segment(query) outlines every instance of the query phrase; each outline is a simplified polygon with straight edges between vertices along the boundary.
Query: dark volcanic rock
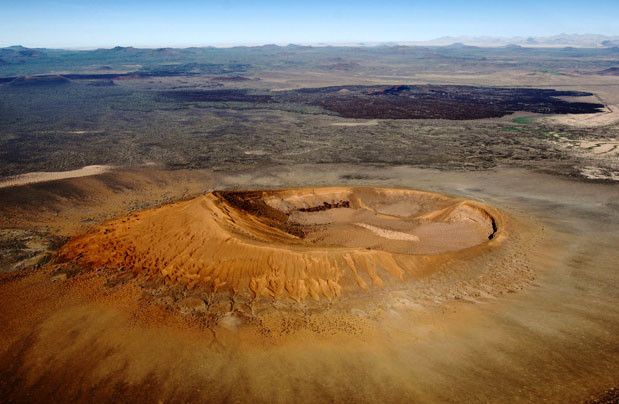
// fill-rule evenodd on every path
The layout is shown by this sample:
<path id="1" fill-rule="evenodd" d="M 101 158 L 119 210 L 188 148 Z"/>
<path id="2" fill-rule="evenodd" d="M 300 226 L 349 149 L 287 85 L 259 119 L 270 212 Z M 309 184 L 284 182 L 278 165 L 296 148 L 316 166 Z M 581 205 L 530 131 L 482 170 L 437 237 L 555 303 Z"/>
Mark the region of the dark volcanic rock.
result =
<path id="1" fill-rule="evenodd" d="M 221 82 L 238 82 L 253 81 L 254 79 L 249 78 L 241 76 L 218 76 L 216 77 L 212 77 L 211 80 Z"/>
<path id="2" fill-rule="evenodd" d="M 71 81 L 65 77 L 58 75 L 52 76 L 28 76 L 20 77 L 16 78 L 8 84 L 12 86 L 31 87 L 49 87 L 67 85 L 71 83 Z"/>
<path id="3" fill-rule="evenodd" d="M 518 111 L 525 111 L 546 114 L 587 113 L 599 112 L 603 105 L 591 103 L 569 102 L 556 98 L 562 96 L 587 96 L 591 93 L 540 89 L 460 86 L 444 85 L 399 85 L 397 86 L 354 86 L 302 89 L 283 94 L 284 98 L 302 103 L 321 107 L 347 118 L 374 119 L 445 119 L 460 120 L 499 117 Z"/>
<path id="4" fill-rule="evenodd" d="M 94 81 L 88 84 L 89 86 L 100 87 L 108 87 L 115 86 L 115 84 L 113 80 L 96 80 L 98 81 Z"/>
<path id="5" fill-rule="evenodd" d="M 604 70 L 598 72 L 597 74 L 601 75 L 618 76 L 619 76 L 619 67 L 611 67 Z"/>
<path id="6" fill-rule="evenodd" d="M 273 92 L 266 91 L 258 92 L 237 89 L 215 90 L 191 90 L 159 92 L 162 99 L 172 99 L 177 102 L 236 102 L 283 105 L 298 104 L 318 107 L 346 118 L 371 119 L 439 119 L 462 120 L 498 117 L 521 111 L 545 114 L 590 113 L 600 112 L 604 105 L 592 103 L 563 101 L 557 97 L 566 96 L 590 96 L 590 93 L 571 91 L 558 91 L 546 89 L 487 87 L 444 85 L 398 85 L 394 86 L 338 86 L 315 88 L 307 88 L 289 91 Z"/>
<path id="7" fill-rule="evenodd" d="M 45 53 L 44 52 L 33 49 L 26 49 L 22 50 L 19 50 L 18 53 L 20 56 L 25 57 L 37 57 L 45 55 Z"/>

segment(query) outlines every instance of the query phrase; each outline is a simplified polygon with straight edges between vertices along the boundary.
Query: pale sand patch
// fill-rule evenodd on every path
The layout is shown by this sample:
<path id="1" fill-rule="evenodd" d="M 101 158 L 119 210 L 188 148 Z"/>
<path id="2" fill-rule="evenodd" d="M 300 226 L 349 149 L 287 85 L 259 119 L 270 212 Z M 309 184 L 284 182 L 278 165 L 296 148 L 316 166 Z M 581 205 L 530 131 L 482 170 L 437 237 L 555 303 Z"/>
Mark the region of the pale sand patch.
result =
<path id="1" fill-rule="evenodd" d="M 600 146 L 596 151 L 597 154 L 603 154 L 615 151 L 619 148 L 619 142 L 614 142 L 616 143 L 607 143 Z"/>
<path id="2" fill-rule="evenodd" d="M 615 181 L 619 181 L 619 172 L 617 172 L 601 168 L 599 167 L 589 166 L 587 167 L 582 167 L 580 170 L 581 174 L 587 178 L 592 179 L 610 180 Z"/>
<path id="3" fill-rule="evenodd" d="M 363 223 L 355 223 L 355 225 L 362 227 L 371 231 L 375 234 L 381 237 L 393 240 L 414 241 L 419 241 L 418 237 L 414 235 L 406 233 L 384 229 L 367 224 Z"/>
<path id="4" fill-rule="evenodd" d="M 612 125 L 619 122 L 619 105 L 616 104 L 606 106 L 607 111 L 599 113 L 589 114 L 569 114 L 553 116 L 546 118 L 546 122 L 577 127 L 596 127 Z"/>
<path id="5" fill-rule="evenodd" d="M 364 126 L 374 126 L 378 125 L 378 120 L 370 120 L 372 121 L 360 122 L 340 122 L 332 123 L 331 126 L 353 127 Z"/>
<path id="6" fill-rule="evenodd" d="M 578 145 L 582 148 L 589 149 L 596 154 L 603 154 L 609 152 L 614 149 L 616 149 L 619 144 L 619 141 L 604 142 L 596 141 L 586 141 L 582 142 Z"/>
<path id="7" fill-rule="evenodd" d="M 97 134 L 104 133 L 104 131 L 99 130 L 95 131 L 81 130 L 77 130 L 73 131 L 69 131 L 65 133 L 74 134 Z"/>
<path id="8" fill-rule="evenodd" d="M 559 144 L 565 147 L 570 147 L 574 150 L 578 150 L 580 152 L 589 153 L 605 157 L 604 155 L 611 157 L 613 156 L 613 152 L 617 152 L 619 149 L 619 138 L 611 139 L 597 140 L 569 139 L 569 138 L 555 134 L 554 137 Z"/>
<path id="9" fill-rule="evenodd" d="M 101 174 L 111 170 L 115 166 L 103 165 L 90 165 L 76 170 L 56 172 L 34 172 L 10 177 L 4 180 L 0 180 L 0 188 L 23 185 L 56 180 L 89 176 Z"/>
<path id="10" fill-rule="evenodd" d="M 268 154 L 266 151 L 262 150 L 247 150 L 249 151 L 244 151 L 244 154 L 247 155 L 263 156 Z"/>

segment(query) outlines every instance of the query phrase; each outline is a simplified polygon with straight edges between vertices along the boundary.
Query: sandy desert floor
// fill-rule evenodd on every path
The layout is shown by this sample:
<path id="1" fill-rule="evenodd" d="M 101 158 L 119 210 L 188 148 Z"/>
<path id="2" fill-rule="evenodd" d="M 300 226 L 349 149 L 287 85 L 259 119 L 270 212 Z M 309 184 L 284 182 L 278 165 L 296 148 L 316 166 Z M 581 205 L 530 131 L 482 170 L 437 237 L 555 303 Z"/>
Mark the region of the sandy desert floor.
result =
<path id="1" fill-rule="evenodd" d="M 375 167 L 347 165 L 300 165 L 223 173 L 203 170 L 170 172 L 153 168 L 129 171 L 117 170 L 93 176 L 0 189 L 0 219 L 2 227 L 67 237 L 97 235 L 110 242 L 127 242 L 140 237 L 153 237 L 175 225 L 172 215 L 168 227 L 120 234 L 104 230 L 131 227 L 130 218 L 143 220 L 161 210 L 190 208 L 213 190 L 260 190 L 306 187 L 376 187 L 414 189 L 441 194 L 493 210 L 503 236 L 471 246 L 458 246 L 457 252 L 415 273 L 409 267 L 406 279 L 372 283 L 370 270 L 360 274 L 368 288 L 346 287 L 340 296 L 299 298 L 244 295 L 222 287 L 196 286 L 179 279 L 151 276 L 118 264 L 118 257 L 106 257 L 95 265 L 81 265 L 76 256 L 43 259 L 39 269 L 0 274 L 0 396 L 8 402 L 378 402 L 584 402 L 601 396 L 619 384 L 619 265 L 619 190 L 614 183 L 594 183 L 517 169 L 499 169 L 481 172 L 455 172 L 399 167 Z M 341 225 L 363 233 L 374 249 L 381 238 L 423 236 L 407 223 L 387 226 L 384 217 L 370 219 L 363 211 Z M 235 221 L 225 227 L 230 233 L 236 223 L 236 237 L 258 249 L 266 248 L 254 240 L 265 231 L 261 223 L 252 222 L 253 235 L 239 233 L 249 225 Z M 330 210 L 301 212 L 295 203 L 296 222 L 307 226 L 325 222 Z M 329 239 L 329 226 L 318 230 L 320 248 L 346 249 L 348 240 Z M 377 210 L 390 215 L 412 213 L 409 202 L 394 202 Z M 81 257 L 104 256 L 107 250 L 88 248 L 94 244 L 84 243 Z M 270 203 L 283 209 L 286 197 Z"/>

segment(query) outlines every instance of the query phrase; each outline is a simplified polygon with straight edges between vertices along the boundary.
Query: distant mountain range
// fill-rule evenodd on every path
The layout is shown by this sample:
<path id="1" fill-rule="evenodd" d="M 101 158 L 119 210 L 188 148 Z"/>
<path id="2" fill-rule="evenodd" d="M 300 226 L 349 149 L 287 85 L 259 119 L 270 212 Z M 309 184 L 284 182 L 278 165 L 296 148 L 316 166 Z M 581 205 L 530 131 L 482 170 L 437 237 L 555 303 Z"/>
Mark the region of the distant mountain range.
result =
<path id="1" fill-rule="evenodd" d="M 239 47 L 271 49 L 279 49 L 283 47 L 291 49 L 306 49 L 315 46 L 321 47 L 326 46 L 351 46 L 355 47 L 374 46 L 449 46 L 454 48 L 472 46 L 495 47 L 509 47 L 513 48 L 524 47 L 565 47 L 588 48 L 619 48 L 619 36 L 611 36 L 596 34 L 560 34 L 551 36 L 525 36 L 509 37 L 477 36 L 446 36 L 426 41 L 378 42 L 348 43 L 319 43 L 298 45 L 294 44 L 277 44 L 213 46 L 182 48 L 139 48 L 118 46 L 106 49 L 87 49 L 102 52 L 109 52 L 129 54 L 147 51 L 156 52 L 162 55 L 174 53 L 180 49 L 193 50 L 226 47 Z M 34 57 L 41 56 L 43 51 L 53 49 L 43 48 L 29 48 L 19 45 L 0 48 L 0 57 L 5 56 Z M 0 59 L 0 65 L 4 62 Z"/>
<path id="2" fill-rule="evenodd" d="M 502 46 L 509 45 L 532 46 L 565 46 L 595 48 L 598 47 L 615 47 L 619 46 L 619 36 L 610 36 L 595 34 L 559 34 L 559 35 L 540 37 L 517 37 L 463 36 L 453 37 L 447 36 L 424 42 L 412 42 L 414 43 L 430 45 L 441 45 L 458 44 L 484 46 Z"/>

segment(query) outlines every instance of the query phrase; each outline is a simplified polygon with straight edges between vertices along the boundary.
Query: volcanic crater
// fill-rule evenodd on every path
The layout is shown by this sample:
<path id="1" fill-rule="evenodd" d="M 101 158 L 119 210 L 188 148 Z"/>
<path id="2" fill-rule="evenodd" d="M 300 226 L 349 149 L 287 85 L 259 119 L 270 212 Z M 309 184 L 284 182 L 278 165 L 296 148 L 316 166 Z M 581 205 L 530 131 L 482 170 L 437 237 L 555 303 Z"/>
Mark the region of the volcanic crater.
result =
<path id="1" fill-rule="evenodd" d="M 166 284 L 182 285 L 188 289 L 205 288 L 214 292 L 256 298 L 291 298 L 299 302 L 306 299 L 330 301 L 344 295 L 361 293 L 407 282 L 427 275 L 456 258 L 481 254 L 506 238 L 501 213 L 484 203 L 427 192 L 406 189 L 359 187 L 328 187 L 254 191 L 215 191 L 196 198 L 145 211 L 107 223 L 92 233 L 73 238 L 59 252 L 59 261 L 91 269 L 111 268 L 135 275 L 163 279 Z"/>

